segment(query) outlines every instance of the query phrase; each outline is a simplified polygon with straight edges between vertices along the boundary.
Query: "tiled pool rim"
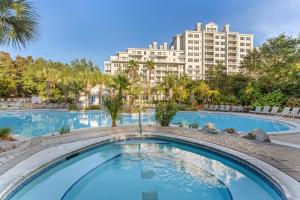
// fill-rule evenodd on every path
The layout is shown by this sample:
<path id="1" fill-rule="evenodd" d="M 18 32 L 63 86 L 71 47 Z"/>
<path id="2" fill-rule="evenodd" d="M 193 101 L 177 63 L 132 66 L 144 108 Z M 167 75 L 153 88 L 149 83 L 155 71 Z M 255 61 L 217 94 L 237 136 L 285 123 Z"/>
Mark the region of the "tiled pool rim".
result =
<path id="1" fill-rule="evenodd" d="M 239 165 L 255 174 L 268 184 L 285 200 L 300 199 L 300 193 L 297 189 L 300 185 L 300 183 L 286 174 L 266 163 L 262 161 L 247 155 L 234 150 L 211 143 L 180 136 L 171 135 L 157 132 L 147 132 L 142 134 L 136 133 L 137 134 L 130 133 L 111 136 L 103 141 L 77 149 L 69 153 L 50 161 L 44 165 L 38 167 L 38 169 L 32 171 L 20 180 L 20 179 L 10 186 L 7 190 L 0 192 L 0 199 L 10 200 L 9 199 L 27 184 L 47 171 L 52 168 L 71 158 L 83 153 L 107 144 L 125 140 L 138 139 L 160 139 L 175 142 L 187 144 L 206 151 L 212 152 Z M 274 170 L 278 173 L 282 174 L 274 174 Z M 282 180 L 285 180 L 283 184 Z"/>

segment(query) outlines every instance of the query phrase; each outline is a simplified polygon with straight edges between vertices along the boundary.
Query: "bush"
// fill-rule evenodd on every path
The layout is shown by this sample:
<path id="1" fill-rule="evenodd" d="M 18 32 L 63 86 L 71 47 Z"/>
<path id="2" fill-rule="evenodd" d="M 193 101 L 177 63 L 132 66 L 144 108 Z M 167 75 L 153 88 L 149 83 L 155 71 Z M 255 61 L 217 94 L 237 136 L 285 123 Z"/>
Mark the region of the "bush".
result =
<path id="1" fill-rule="evenodd" d="M 68 127 L 63 127 L 59 129 L 59 134 L 62 135 L 70 132 L 70 128 Z"/>
<path id="2" fill-rule="evenodd" d="M 160 103 L 158 104 L 157 104 L 155 112 L 155 118 L 161 126 L 166 127 L 164 126 L 169 126 L 170 123 L 173 118 L 176 114 L 177 112 L 177 108 L 175 104 L 171 103 Z"/>
<path id="3" fill-rule="evenodd" d="M 68 107 L 69 111 L 74 111 L 79 110 L 76 104 L 69 104 L 69 109 Z"/>
<path id="4" fill-rule="evenodd" d="M 5 128 L 0 128 L 0 138 L 7 138 L 11 133 L 11 128 L 7 127 L 3 127 Z"/>
<path id="5" fill-rule="evenodd" d="M 193 106 L 182 104 L 177 104 L 177 107 L 178 111 L 196 111 L 199 109 L 195 106 Z"/>
<path id="6" fill-rule="evenodd" d="M 189 125 L 189 128 L 198 129 L 199 127 L 198 123 L 193 123 Z"/>
<path id="7" fill-rule="evenodd" d="M 252 104 L 252 106 L 263 106 L 267 105 L 272 106 L 282 106 L 286 104 L 288 99 L 286 95 L 285 95 L 281 92 L 278 90 L 265 94 L 261 94 Z"/>
<path id="8" fill-rule="evenodd" d="M 85 110 L 100 110 L 100 106 L 98 105 L 92 105 L 90 106 L 85 108 Z"/>

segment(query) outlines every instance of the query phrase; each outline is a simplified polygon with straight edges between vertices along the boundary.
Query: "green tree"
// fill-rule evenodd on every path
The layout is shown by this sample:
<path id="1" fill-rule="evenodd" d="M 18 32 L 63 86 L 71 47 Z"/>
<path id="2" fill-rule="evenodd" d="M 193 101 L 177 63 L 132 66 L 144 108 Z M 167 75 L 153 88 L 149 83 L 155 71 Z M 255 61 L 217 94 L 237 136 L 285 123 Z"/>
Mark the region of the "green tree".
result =
<path id="1" fill-rule="evenodd" d="M 173 118 L 176 114 L 177 112 L 177 108 L 175 104 L 171 103 L 159 103 L 156 107 L 155 114 L 155 118 L 161 126 L 166 127 L 164 126 L 169 126 L 170 123 Z"/>
<path id="2" fill-rule="evenodd" d="M 151 74 L 152 72 L 155 68 L 155 64 L 154 62 L 150 60 L 151 61 L 147 61 L 146 64 L 146 65 L 148 72 L 148 76 L 147 81 L 148 81 L 147 96 L 148 101 L 150 96 L 151 90 Z"/>
<path id="3" fill-rule="evenodd" d="M 139 68 L 139 64 L 138 62 L 134 60 L 130 60 L 127 68 L 124 72 L 128 74 L 129 82 L 130 82 L 129 89 L 129 112 L 132 112 L 133 108 L 133 104 L 135 100 L 137 97 L 135 91 L 134 93 L 134 88 L 136 88 L 138 83 L 139 83 L 139 76 L 138 72 Z"/>
<path id="4" fill-rule="evenodd" d="M 0 45 L 9 45 L 21 47 L 26 47 L 27 44 L 37 37 L 38 33 L 38 16 L 32 4 L 25 0 L 1 0 L 0 3 Z"/>

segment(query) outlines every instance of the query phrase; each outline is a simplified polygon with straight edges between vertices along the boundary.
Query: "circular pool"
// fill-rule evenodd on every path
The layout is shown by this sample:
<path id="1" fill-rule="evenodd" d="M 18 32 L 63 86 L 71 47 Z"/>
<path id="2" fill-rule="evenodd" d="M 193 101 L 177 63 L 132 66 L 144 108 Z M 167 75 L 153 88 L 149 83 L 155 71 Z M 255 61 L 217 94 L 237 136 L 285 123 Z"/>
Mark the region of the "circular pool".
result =
<path id="1" fill-rule="evenodd" d="M 10 127 L 13 129 L 13 133 L 29 137 L 33 137 L 55 133 L 57 133 L 60 128 L 65 127 L 70 127 L 70 130 L 93 127 L 103 127 L 111 125 L 111 119 L 102 111 L 71 112 L 66 111 L 44 110 L 29 110 L 27 111 L 20 111 L 0 112 L 0 127 Z M 197 112 L 178 112 L 171 123 L 175 124 L 180 123 L 187 126 L 196 122 L 200 126 L 202 126 L 209 122 L 215 124 L 218 129 L 222 130 L 226 128 L 234 128 L 240 132 L 244 132 L 259 128 L 271 133 L 277 133 L 295 128 L 285 123 L 275 122 L 257 117 L 249 117 L 225 113 Z M 138 124 L 138 115 L 122 114 L 116 124 L 123 125 Z M 155 118 L 153 112 L 152 112 L 142 114 L 142 123 L 146 125 L 149 124 L 156 124 Z"/>
<path id="2" fill-rule="evenodd" d="M 49 200 L 77 200 L 87 199 L 92 200 L 96 199 L 107 200 L 131 199 L 132 200 L 156 200 L 160 199 L 169 200 L 177 199 L 184 200 L 194 200 L 198 199 L 215 200 L 251 200 L 255 199 L 272 200 L 282 200 L 283 195 L 277 187 L 256 171 L 234 159 L 197 146 L 187 144 L 172 140 L 152 139 L 144 139 L 142 140 L 130 140 L 118 142 L 102 144 L 53 164 L 45 170 L 36 175 L 8 196 L 7 200 L 34 200 L 38 199 Z"/>

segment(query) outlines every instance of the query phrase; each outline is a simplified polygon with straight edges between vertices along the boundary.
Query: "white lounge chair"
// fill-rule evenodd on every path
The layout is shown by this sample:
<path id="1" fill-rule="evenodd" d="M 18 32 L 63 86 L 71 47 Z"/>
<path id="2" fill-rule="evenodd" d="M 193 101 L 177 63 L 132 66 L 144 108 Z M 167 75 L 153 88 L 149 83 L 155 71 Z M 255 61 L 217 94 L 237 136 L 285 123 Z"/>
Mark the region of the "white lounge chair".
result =
<path id="1" fill-rule="evenodd" d="M 237 112 L 244 112 L 244 110 L 243 106 L 237 106 Z"/>
<path id="2" fill-rule="evenodd" d="M 226 105 L 224 111 L 229 112 L 230 110 L 230 105 Z"/>
<path id="3" fill-rule="evenodd" d="M 225 106 L 224 105 L 220 105 L 220 108 L 217 110 L 222 111 L 224 112 Z"/>
<path id="4" fill-rule="evenodd" d="M 273 115 L 277 115 L 278 113 L 279 107 L 277 106 L 273 106 L 271 111 L 270 114 Z"/>
<path id="5" fill-rule="evenodd" d="M 214 105 L 209 105 L 208 111 L 209 110 L 213 110 Z"/>
<path id="6" fill-rule="evenodd" d="M 214 105 L 213 108 L 214 111 L 217 111 L 219 107 L 219 105 Z"/>
<path id="7" fill-rule="evenodd" d="M 294 107 L 290 112 L 290 117 L 294 118 L 295 117 L 297 116 L 300 109 L 299 107 Z"/>
<path id="8" fill-rule="evenodd" d="M 235 105 L 231 107 L 231 111 L 234 112 L 238 111 L 237 110 L 237 105 L 236 107 Z"/>
<path id="9" fill-rule="evenodd" d="M 270 106 L 264 106 L 263 110 L 260 112 L 258 113 L 263 114 L 269 114 L 270 108 Z"/>
<path id="10" fill-rule="evenodd" d="M 208 110 L 209 109 L 209 105 L 207 104 L 204 105 L 204 110 Z"/>
<path id="11" fill-rule="evenodd" d="M 260 113 L 261 111 L 261 106 L 256 106 L 255 111 L 249 111 L 252 113 Z"/>

